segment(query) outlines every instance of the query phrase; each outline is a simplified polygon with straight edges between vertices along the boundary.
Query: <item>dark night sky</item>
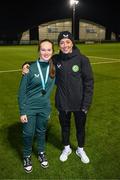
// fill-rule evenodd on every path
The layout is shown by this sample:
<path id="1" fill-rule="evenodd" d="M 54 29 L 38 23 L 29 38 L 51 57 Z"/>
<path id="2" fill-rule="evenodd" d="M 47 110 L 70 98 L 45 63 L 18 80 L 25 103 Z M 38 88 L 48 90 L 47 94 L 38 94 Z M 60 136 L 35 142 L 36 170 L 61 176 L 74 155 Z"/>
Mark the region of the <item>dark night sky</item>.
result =
<path id="1" fill-rule="evenodd" d="M 5 0 L 0 3 L 0 36 L 3 36 L 7 35 L 8 36 L 12 34 L 16 34 L 24 31 L 35 26 L 35 25 L 39 25 L 42 23 L 47 22 L 51 20 L 66 18 L 70 18 L 72 15 L 72 9 L 71 9 L 69 4 L 69 0 L 43 0 L 43 2 L 41 2 L 42 0 L 36 1 L 38 0 L 31 0 L 32 2 L 23 0 L 25 1 L 20 0 L 15 2 L 13 1 L 8 1 L 8 2 Z M 120 34 L 120 9 L 119 2 L 115 0 L 111 0 L 111 2 L 108 0 L 80 0 L 80 3 L 76 10 L 76 12 L 79 17 L 83 19 L 90 20 L 97 23 L 109 28 L 112 31 Z"/>

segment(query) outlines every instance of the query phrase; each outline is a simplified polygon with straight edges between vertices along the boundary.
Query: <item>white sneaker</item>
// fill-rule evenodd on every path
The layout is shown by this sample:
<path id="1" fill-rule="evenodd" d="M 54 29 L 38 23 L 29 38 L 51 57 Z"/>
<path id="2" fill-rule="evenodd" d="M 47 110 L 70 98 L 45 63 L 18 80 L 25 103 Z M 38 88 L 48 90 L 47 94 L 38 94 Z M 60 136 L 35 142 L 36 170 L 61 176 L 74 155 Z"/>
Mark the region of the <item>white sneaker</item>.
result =
<path id="1" fill-rule="evenodd" d="M 80 151 L 79 152 L 77 148 L 76 153 L 79 157 L 80 157 L 82 162 L 86 164 L 90 162 L 90 161 L 84 150 Z"/>
<path id="2" fill-rule="evenodd" d="M 70 147 L 69 150 L 64 149 L 62 152 L 62 154 L 61 154 L 59 159 L 61 159 L 59 160 L 63 162 L 67 160 L 69 155 L 72 153 L 72 149 Z"/>

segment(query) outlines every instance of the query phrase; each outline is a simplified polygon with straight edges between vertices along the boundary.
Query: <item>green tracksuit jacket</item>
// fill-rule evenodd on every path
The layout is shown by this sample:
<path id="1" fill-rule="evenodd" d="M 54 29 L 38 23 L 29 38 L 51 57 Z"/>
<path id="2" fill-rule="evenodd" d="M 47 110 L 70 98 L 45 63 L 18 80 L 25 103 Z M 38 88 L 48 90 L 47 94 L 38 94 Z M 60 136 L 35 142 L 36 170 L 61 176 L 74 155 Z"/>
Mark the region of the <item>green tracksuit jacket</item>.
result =
<path id="1" fill-rule="evenodd" d="M 45 88 L 46 86 L 46 94 L 44 95 L 43 96 L 41 92 L 42 88 L 42 84 L 40 75 L 38 69 L 37 65 L 37 61 L 36 61 L 30 65 L 29 73 L 25 75 L 23 75 L 20 84 L 18 98 L 19 109 L 20 111 L 20 115 L 33 115 L 37 113 L 43 112 L 47 114 L 50 113 L 50 94 L 53 88 L 55 79 L 53 79 L 49 76 Z M 39 61 L 43 76 L 44 80 L 45 79 L 46 73 L 47 68 L 49 64 L 45 62 L 41 62 Z"/>

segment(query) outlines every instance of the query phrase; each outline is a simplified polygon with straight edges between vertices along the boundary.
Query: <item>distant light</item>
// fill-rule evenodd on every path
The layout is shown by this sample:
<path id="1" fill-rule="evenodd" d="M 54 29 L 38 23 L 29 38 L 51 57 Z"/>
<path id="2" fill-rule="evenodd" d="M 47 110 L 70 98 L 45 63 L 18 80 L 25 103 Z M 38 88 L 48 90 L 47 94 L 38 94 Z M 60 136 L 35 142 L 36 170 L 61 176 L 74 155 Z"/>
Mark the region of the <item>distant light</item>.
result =
<path id="1" fill-rule="evenodd" d="M 79 0 L 70 0 L 70 4 L 71 6 L 76 5 L 79 3 Z"/>

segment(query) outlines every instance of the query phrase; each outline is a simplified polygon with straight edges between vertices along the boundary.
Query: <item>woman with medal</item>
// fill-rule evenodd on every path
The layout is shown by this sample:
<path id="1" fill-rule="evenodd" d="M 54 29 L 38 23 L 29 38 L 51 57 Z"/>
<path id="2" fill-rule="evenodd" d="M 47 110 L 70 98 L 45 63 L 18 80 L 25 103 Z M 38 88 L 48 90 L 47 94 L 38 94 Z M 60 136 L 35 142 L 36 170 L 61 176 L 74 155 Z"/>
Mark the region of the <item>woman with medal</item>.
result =
<path id="1" fill-rule="evenodd" d="M 93 95 L 93 90 L 94 84 L 92 68 L 90 64 L 89 60 L 85 55 L 81 54 L 78 48 L 76 47 L 75 42 L 73 38 L 71 33 L 68 31 L 63 31 L 59 33 L 58 38 L 59 54 L 55 54 L 52 58 L 55 66 L 56 72 L 56 82 L 55 105 L 59 113 L 59 120 L 61 128 L 61 133 L 62 143 L 64 147 L 60 155 L 59 159 L 63 162 L 67 160 L 69 156 L 72 152 L 70 141 L 71 116 L 73 114 L 75 122 L 76 132 L 77 146 L 76 151 L 76 155 L 80 158 L 82 162 L 86 164 L 90 162 L 90 160 L 86 153 L 84 149 L 85 141 L 85 129 L 87 114 L 91 104 Z M 27 62 L 23 64 L 22 74 L 29 72 L 29 67 L 27 68 L 31 63 Z"/>
<path id="2" fill-rule="evenodd" d="M 39 59 L 32 63 L 27 74 L 23 75 L 20 84 L 18 97 L 18 101 L 20 113 L 20 121 L 22 122 L 23 128 L 23 160 L 24 170 L 28 173 L 32 171 L 32 163 L 31 159 L 32 149 L 32 145 L 35 133 L 36 133 L 37 140 L 38 156 L 40 163 L 43 168 L 47 168 L 48 166 L 48 162 L 45 156 L 45 137 L 48 120 L 48 118 L 50 114 L 51 109 L 50 102 L 50 94 L 54 86 L 55 69 L 54 68 L 51 57 L 52 57 L 53 53 L 53 43 L 49 40 L 47 39 L 40 41 L 38 49 L 39 53 Z"/>

